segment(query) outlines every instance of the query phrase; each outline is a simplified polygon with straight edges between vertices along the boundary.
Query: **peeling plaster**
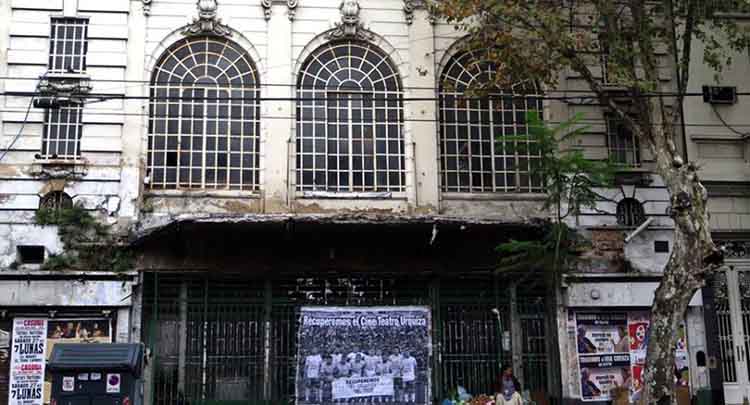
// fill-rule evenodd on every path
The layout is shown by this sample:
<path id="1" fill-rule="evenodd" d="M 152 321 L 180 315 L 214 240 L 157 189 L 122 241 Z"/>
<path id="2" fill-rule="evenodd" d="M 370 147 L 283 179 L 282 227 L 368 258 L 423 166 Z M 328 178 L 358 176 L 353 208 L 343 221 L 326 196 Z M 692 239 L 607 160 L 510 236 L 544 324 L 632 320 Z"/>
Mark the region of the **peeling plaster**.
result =
<path id="1" fill-rule="evenodd" d="M 0 284 L 0 296 L 4 296 L 3 305 L 12 306 L 129 306 L 131 302 L 132 288 L 132 283 L 117 280 L 107 281 L 102 280 L 81 282 L 77 280 L 25 280 L 21 281 L 5 281 Z"/>
<path id="2" fill-rule="evenodd" d="M 16 249 L 17 245 L 40 245 L 45 246 L 48 255 L 53 255 L 61 253 L 63 249 L 62 243 L 59 238 L 57 231 L 57 227 L 19 224 L 11 225 L 0 225 L 0 269 L 7 268 L 17 260 Z"/>

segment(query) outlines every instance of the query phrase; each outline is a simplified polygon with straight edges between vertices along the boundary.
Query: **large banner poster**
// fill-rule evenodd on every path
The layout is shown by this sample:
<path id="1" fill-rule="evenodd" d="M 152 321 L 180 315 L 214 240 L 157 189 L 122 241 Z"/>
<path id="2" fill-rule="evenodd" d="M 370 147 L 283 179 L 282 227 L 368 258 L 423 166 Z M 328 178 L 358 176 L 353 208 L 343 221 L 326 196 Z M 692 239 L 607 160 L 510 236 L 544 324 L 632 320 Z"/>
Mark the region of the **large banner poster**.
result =
<path id="1" fill-rule="evenodd" d="M 330 404 L 347 402 L 370 403 L 395 402 L 413 404 L 430 404 L 430 386 L 431 324 L 429 307 L 302 307 L 300 317 L 296 387 L 297 391 L 297 404 Z"/>
<path id="2" fill-rule="evenodd" d="M 9 405 L 42 405 L 43 399 L 45 372 L 45 355 L 47 328 L 47 319 L 16 318 L 13 325 L 13 334 L 11 352 L 11 361 L 8 400 Z"/>
<path id="3" fill-rule="evenodd" d="M 640 400 L 643 384 L 642 376 L 648 347 L 649 313 L 645 311 L 632 311 L 634 312 L 576 313 L 576 342 L 579 366 L 581 397 L 583 401 L 606 401 L 614 399 L 611 391 L 619 387 L 627 389 L 632 403 Z M 687 385 L 689 380 L 689 367 L 684 324 L 679 331 L 679 338 L 675 348 L 677 361 L 675 373 L 676 377 L 676 384 Z"/>

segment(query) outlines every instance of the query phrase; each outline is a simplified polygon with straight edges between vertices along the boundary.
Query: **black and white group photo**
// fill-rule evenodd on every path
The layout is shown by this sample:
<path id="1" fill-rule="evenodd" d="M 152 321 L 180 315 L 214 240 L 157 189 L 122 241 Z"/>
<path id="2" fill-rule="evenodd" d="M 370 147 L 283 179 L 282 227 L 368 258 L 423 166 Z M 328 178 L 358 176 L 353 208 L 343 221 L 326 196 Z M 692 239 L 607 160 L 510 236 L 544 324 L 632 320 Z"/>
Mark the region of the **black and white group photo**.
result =
<path id="1" fill-rule="evenodd" d="M 297 404 L 386 403 L 411 404 L 426 403 L 429 397 L 430 317 L 427 309 L 417 307 L 387 308 L 319 308 L 302 308 L 299 338 L 299 360 L 297 376 Z"/>

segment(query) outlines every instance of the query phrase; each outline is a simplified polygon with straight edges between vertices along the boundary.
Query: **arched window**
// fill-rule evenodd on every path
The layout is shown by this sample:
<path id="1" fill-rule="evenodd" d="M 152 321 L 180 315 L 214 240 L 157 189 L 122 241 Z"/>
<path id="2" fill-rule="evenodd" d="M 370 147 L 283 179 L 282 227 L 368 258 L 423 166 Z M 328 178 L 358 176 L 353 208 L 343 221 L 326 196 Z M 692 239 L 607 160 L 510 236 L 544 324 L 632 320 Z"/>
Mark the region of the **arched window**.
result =
<path id="1" fill-rule="evenodd" d="M 619 225 L 632 227 L 637 226 L 644 222 L 646 219 L 645 211 L 641 202 L 634 198 L 628 197 L 619 201 L 616 208 L 617 222 Z"/>
<path id="2" fill-rule="evenodd" d="M 224 39 L 211 37 L 190 37 L 177 42 L 166 51 L 157 64 L 152 75 L 148 151 L 148 167 L 150 174 L 150 188 L 155 189 L 212 189 L 257 190 L 259 186 L 259 133 L 260 99 L 258 72 L 249 55 L 235 43 Z"/>
<path id="3" fill-rule="evenodd" d="M 531 111 L 542 112 L 542 99 L 528 82 L 522 82 L 506 90 L 487 90 L 495 81 L 496 67 L 491 63 L 483 61 L 482 52 L 461 52 L 450 59 L 442 74 L 439 88 L 440 96 L 440 141 L 442 190 L 446 192 L 543 192 L 543 180 L 533 170 L 541 157 L 532 142 L 518 137 L 529 134 L 525 116 Z M 467 90 L 480 88 L 488 93 L 480 98 L 466 94 Z"/>
<path id="4" fill-rule="evenodd" d="M 403 107 L 400 78 L 387 55 L 373 45 L 350 41 L 328 43 L 314 51 L 305 62 L 299 75 L 297 115 L 297 188 L 301 191 L 358 192 L 404 192 L 405 181 L 404 158 L 404 145 L 402 133 Z"/>

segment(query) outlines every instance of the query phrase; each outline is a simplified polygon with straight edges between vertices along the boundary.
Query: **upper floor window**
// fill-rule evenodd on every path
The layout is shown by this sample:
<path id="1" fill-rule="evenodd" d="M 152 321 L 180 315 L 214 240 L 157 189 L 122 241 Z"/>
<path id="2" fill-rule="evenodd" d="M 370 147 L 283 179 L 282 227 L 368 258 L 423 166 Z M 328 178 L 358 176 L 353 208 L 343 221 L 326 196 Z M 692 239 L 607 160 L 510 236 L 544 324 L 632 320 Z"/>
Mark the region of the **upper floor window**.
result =
<path id="1" fill-rule="evenodd" d="M 528 133 L 527 112 L 542 112 L 542 99 L 533 86 L 523 82 L 511 88 L 493 90 L 481 98 L 469 97 L 466 93 L 469 89 L 490 87 L 495 81 L 496 67 L 491 63 L 483 61 L 481 51 L 460 53 L 452 57 L 442 73 L 439 90 L 440 102 L 439 120 L 440 124 L 440 154 L 442 190 L 446 192 L 543 192 L 543 178 L 535 172 L 541 157 L 532 140 L 522 138 Z"/>
<path id="2" fill-rule="evenodd" d="M 607 116 L 607 144 L 609 157 L 613 162 L 630 167 L 638 167 L 641 163 L 640 149 L 638 140 L 635 134 L 633 134 L 621 120 L 612 116 Z"/>
<path id="3" fill-rule="evenodd" d="M 314 51 L 305 63 L 299 75 L 298 86 L 296 157 L 297 177 L 297 189 L 303 191 L 359 192 L 399 192 L 405 190 L 404 144 L 402 131 L 403 105 L 400 77 L 386 54 L 373 45 L 351 41 L 328 43 Z"/>
<path id="4" fill-rule="evenodd" d="M 46 159 L 76 159 L 80 157 L 80 142 L 83 130 L 82 119 L 83 104 L 69 102 L 54 108 L 48 108 L 45 112 L 42 139 L 41 156 Z M 51 25 L 48 67 L 50 73 L 83 73 L 86 69 L 86 58 L 88 43 L 88 19 L 82 18 L 51 18 Z"/>
<path id="5" fill-rule="evenodd" d="M 45 158 L 50 159 L 77 159 L 80 155 L 80 142 L 83 130 L 82 119 L 82 105 L 71 104 L 54 108 L 50 108 L 45 111 L 44 119 L 42 143 L 41 155 Z"/>
<path id="6" fill-rule="evenodd" d="M 258 72 L 248 53 L 231 41 L 213 37 L 190 37 L 175 43 L 162 55 L 152 75 L 150 97 L 148 151 L 147 162 L 150 175 L 150 189 L 212 189 L 257 190 L 259 186 L 260 110 L 260 96 Z"/>
<path id="7" fill-rule="evenodd" d="M 51 23 L 51 27 L 49 59 L 48 67 L 50 72 L 78 73 L 86 71 L 86 58 L 88 43 L 88 19 L 80 18 L 66 18 L 52 18 Z"/>

